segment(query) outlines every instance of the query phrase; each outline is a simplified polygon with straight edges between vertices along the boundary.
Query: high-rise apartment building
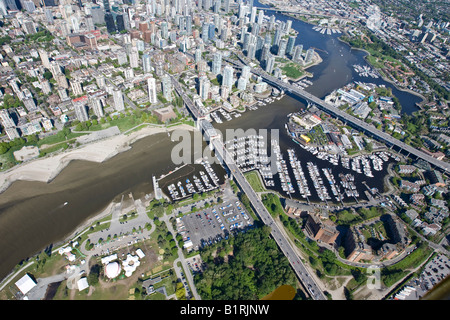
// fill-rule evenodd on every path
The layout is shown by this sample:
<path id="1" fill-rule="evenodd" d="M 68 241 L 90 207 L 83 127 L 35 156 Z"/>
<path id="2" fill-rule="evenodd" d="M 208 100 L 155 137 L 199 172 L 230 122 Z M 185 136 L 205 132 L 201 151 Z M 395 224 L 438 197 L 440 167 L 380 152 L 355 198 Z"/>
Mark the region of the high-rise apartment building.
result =
<path id="1" fill-rule="evenodd" d="M 163 96 L 168 102 L 172 101 L 172 84 L 170 76 L 166 74 L 162 78 L 162 83 L 161 81 L 162 87 Z"/>
<path id="2" fill-rule="evenodd" d="M 213 54 L 212 71 L 212 73 L 216 75 L 221 73 L 222 61 L 222 54 L 219 52 L 217 52 Z"/>
<path id="3" fill-rule="evenodd" d="M 71 80 L 70 82 L 73 94 L 76 96 L 84 94 L 83 93 L 83 91 L 81 82 L 77 80 Z"/>
<path id="4" fill-rule="evenodd" d="M 138 51 L 136 47 L 133 47 L 130 54 L 129 59 L 130 57 L 130 67 L 133 68 L 138 68 L 139 66 L 139 55 Z"/>
<path id="5" fill-rule="evenodd" d="M 152 78 L 148 78 L 147 82 L 148 86 L 148 90 L 149 102 L 152 104 L 157 103 L 156 86 L 156 82 L 155 78 L 151 77 Z"/>
<path id="6" fill-rule="evenodd" d="M 199 94 L 202 100 L 207 100 L 209 97 L 210 87 L 211 85 L 209 80 L 207 76 L 201 76 L 199 80 Z"/>
<path id="7" fill-rule="evenodd" d="M 93 97 L 90 102 L 92 110 L 97 117 L 100 118 L 104 117 L 104 114 L 102 102 L 100 98 L 98 97 Z"/>
<path id="8" fill-rule="evenodd" d="M 151 71 L 151 59 L 150 55 L 146 53 L 147 54 L 143 54 L 142 58 L 142 62 L 143 68 L 144 73 L 150 73 Z"/>
<path id="9" fill-rule="evenodd" d="M 76 116 L 76 117 L 80 122 L 84 122 L 89 120 L 87 109 L 84 103 L 82 102 L 77 102 L 76 104 L 75 102 L 74 108 Z"/>
<path id="10" fill-rule="evenodd" d="M 117 88 L 113 90 L 113 95 L 114 107 L 116 110 L 117 111 L 121 111 L 125 110 L 123 95 L 122 91 L 119 89 Z"/>
<path id="11" fill-rule="evenodd" d="M 286 50 L 286 54 L 292 56 L 294 49 L 296 38 L 296 36 L 290 36 L 288 40 Z"/>
<path id="12" fill-rule="evenodd" d="M 233 82 L 233 75 L 234 69 L 230 66 L 228 65 L 224 67 L 222 82 L 223 85 L 228 87 L 230 89 L 232 88 Z"/>

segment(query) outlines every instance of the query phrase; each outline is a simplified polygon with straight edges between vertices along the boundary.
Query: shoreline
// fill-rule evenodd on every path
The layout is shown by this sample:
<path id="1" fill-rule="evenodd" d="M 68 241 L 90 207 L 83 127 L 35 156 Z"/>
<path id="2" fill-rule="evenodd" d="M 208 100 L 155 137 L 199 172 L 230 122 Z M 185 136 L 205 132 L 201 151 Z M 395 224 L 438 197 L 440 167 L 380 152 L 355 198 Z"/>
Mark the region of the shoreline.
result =
<path id="1" fill-rule="evenodd" d="M 421 103 L 416 104 L 419 110 L 413 112 L 416 112 L 422 110 L 422 105 L 427 103 L 429 101 L 424 96 L 410 89 L 407 89 L 399 87 L 396 83 L 380 74 L 380 77 L 385 81 L 393 85 L 397 90 L 409 93 L 414 95 L 422 99 Z M 362 51 L 366 53 L 366 56 L 364 56 L 364 59 L 368 65 L 372 66 L 371 67 L 379 72 L 379 69 L 375 67 L 367 60 L 367 56 L 371 56 L 370 52 L 362 48 L 360 48 L 354 47 L 347 42 L 341 39 L 341 37 L 337 37 L 338 40 L 347 45 L 353 50 L 358 50 Z"/>
<path id="2" fill-rule="evenodd" d="M 141 128 L 129 134 L 124 133 L 102 140 L 93 142 L 82 146 L 76 149 L 67 150 L 59 154 L 39 159 L 35 159 L 12 168 L 7 171 L 0 173 L 0 194 L 7 190 L 14 182 L 22 180 L 25 181 L 35 181 L 49 183 L 58 176 L 58 175 L 72 160 L 82 160 L 101 163 L 110 159 L 116 155 L 130 149 L 133 143 L 145 137 L 160 133 L 169 132 L 177 129 L 188 130 L 195 130 L 195 128 L 186 124 L 180 124 L 169 128 L 148 126 Z"/>

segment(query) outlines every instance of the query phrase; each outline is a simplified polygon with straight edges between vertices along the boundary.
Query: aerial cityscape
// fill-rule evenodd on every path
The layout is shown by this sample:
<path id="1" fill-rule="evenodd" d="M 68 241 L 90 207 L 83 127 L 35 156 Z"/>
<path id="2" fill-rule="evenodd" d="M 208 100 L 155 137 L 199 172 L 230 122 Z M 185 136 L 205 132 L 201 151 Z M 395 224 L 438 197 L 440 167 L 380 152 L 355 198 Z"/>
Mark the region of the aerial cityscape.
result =
<path id="1" fill-rule="evenodd" d="M 450 4 L 444 1 L 314 0 L 0 0 L 0 300 L 104 300 L 239 301 L 302 300 L 450 300 L 450 195 L 449 191 L 450 157 Z M 187 305 L 175 311 L 182 315 L 267 314 L 271 310 L 254 306 L 196 307 Z"/>

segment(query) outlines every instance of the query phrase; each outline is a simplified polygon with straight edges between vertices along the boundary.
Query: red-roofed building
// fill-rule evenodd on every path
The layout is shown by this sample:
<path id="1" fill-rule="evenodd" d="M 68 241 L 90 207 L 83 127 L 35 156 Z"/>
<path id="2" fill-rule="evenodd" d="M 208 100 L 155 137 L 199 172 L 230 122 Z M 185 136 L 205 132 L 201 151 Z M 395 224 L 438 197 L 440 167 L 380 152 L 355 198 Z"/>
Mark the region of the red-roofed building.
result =
<path id="1" fill-rule="evenodd" d="M 88 101 L 88 97 L 85 95 L 84 96 L 71 100 L 74 102 L 72 103 L 82 102 L 86 102 Z"/>

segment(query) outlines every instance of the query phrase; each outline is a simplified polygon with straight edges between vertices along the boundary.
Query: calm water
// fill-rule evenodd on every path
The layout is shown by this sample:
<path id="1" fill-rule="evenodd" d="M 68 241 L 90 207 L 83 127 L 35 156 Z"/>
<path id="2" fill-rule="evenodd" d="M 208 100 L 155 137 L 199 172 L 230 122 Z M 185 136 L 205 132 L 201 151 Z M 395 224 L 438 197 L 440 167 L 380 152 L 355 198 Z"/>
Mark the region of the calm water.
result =
<path id="1" fill-rule="evenodd" d="M 113 200 L 120 200 L 121 196 L 132 192 L 136 199 L 153 191 L 152 175 L 159 176 L 177 168 L 171 161 L 171 150 L 175 145 L 165 133 L 145 138 L 136 142 L 130 150 L 100 164 L 84 161 L 73 161 L 50 183 L 18 181 L 0 195 L 0 279 L 7 275 L 17 263 L 74 232 L 83 222 L 99 213 Z M 363 81 L 386 85 L 393 88 L 393 93 L 399 98 L 404 112 L 409 113 L 417 110 L 414 104 L 421 101 L 418 97 L 398 90 L 390 84 L 379 79 L 361 78 L 353 71 L 352 64 L 365 64 L 363 51 L 354 50 L 337 40 L 338 35 L 323 35 L 311 29 L 312 26 L 291 18 L 294 27 L 299 33 L 296 43 L 302 43 L 305 49 L 315 47 L 320 54 L 324 63 L 307 70 L 314 73 L 313 84 L 307 90 L 321 98 L 352 81 Z M 297 111 L 304 106 L 301 102 L 291 97 L 287 96 L 270 106 L 265 106 L 256 111 L 249 111 L 238 118 L 218 126 L 219 129 L 232 128 L 279 129 L 282 151 L 292 146 L 296 149 L 302 163 L 312 160 L 322 167 L 330 164 L 314 157 L 300 149 L 287 135 L 284 126 L 287 114 Z M 186 174 L 190 177 L 202 167 L 190 165 L 163 181 L 163 186 L 171 180 Z M 381 187 L 381 179 L 368 179 L 364 177 L 356 182 L 366 181 L 372 187 Z M 288 20 L 286 16 L 275 14 L 278 20 Z M 224 170 L 218 170 L 219 176 L 223 177 Z M 66 207 L 62 206 L 65 201 L 70 202 Z M 339 172 L 336 166 L 335 175 Z"/>

